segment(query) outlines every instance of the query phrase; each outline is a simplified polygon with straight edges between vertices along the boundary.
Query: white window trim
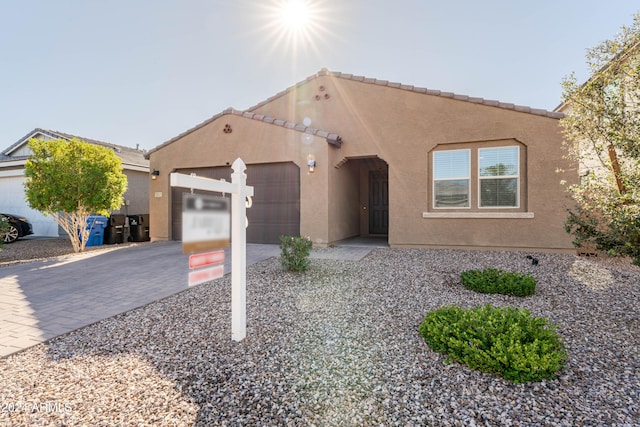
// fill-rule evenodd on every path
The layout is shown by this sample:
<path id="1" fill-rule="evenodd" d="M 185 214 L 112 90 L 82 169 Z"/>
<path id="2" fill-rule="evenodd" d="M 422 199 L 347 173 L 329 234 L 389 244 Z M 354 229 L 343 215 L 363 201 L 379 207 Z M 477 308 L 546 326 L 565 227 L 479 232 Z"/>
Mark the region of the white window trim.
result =
<path id="1" fill-rule="evenodd" d="M 477 148 L 477 153 L 478 159 L 477 164 L 478 168 L 477 173 L 478 180 L 477 185 L 477 199 L 478 209 L 484 210 L 489 209 L 498 209 L 502 210 L 515 209 L 520 209 L 520 184 L 521 182 L 520 177 L 521 173 L 520 168 L 520 147 L 516 145 L 508 145 L 510 146 L 487 147 Z M 482 177 L 480 174 L 480 151 L 485 150 L 505 148 L 513 148 L 514 146 L 517 150 L 517 157 L 516 161 L 518 170 L 518 175 L 510 175 L 498 176 Z M 516 206 L 481 206 L 481 180 L 486 179 L 512 179 L 516 177 Z"/>
<path id="2" fill-rule="evenodd" d="M 453 209 L 460 210 L 465 209 L 467 210 L 471 209 L 471 169 L 472 157 L 471 149 L 456 149 L 454 150 L 442 150 L 434 151 L 432 157 L 432 205 L 434 209 L 442 210 L 444 209 L 449 210 Z M 468 152 L 468 160 L 469 160 L 467 177 L 461 177 L 441 179 L 436 180 L 435 175 L 435 159 L 436 153 L 443 152 L 453 152 L 455 151 L 464 151 Z M 436 192 L 435 188 L 436 184 L 436 181 L 459 180 L 464 180 L 465 178 L 468 182 L 468 189 L 469 193 L 468 196 L 468 206 L 460 207 L 436 207 Z"/>

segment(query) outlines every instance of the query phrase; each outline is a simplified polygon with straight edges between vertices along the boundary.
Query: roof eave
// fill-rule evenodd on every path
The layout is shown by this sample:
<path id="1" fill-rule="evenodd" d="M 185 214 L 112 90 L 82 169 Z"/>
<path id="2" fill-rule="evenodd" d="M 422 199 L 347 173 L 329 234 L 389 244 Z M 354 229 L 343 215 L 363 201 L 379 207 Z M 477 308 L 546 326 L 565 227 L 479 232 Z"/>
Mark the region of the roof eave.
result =
<path id="1" fill-rule="evenodd" d="M 326 139 L 327 143 L 339 148 L 342 143 L 342 139 L 338 134 L 310 127 L 297 123 L 260 114 L 254 113 L 250 111 L 243 111 L 229 108 L 218 114 L 217 114 L 184 132 L 150 150 L 145 153 L 145 158 L 149 159 L 151 154 L 194 132 L 212 122 L 226 115 L 233 115 L 252 120 L 255 120 L 269 125 L 273 125 L 316 136 L 321 137 Z"/>

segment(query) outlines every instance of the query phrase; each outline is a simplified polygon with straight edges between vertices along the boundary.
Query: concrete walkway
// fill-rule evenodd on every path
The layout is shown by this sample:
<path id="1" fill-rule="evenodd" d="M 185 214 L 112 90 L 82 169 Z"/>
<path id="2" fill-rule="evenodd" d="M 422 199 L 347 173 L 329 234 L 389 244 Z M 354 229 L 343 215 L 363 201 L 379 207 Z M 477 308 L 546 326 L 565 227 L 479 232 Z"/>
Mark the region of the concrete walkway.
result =
<path id="1" fill-rule="evenodd" d="M 0 358 L 63 334 L 188 289 L 188 255 L 182 254 L 181 242 L 156 242 L 141 245 L 122 247 L 105 246 L 104 250 L 100 250 L 64 257 L 0 267 Z M 373 240 L 363 246 L 354 241 L 352 245 L 348 241 L 334 248 L 313 250 L 311 258 L 360 260 L 374 248 L 381 246 L 379 242 Z M 247 244 L 247 266 L 280 254 L 278 245 Z M 225 275 L 231 271 L 230 247 L 225 252 Z"/>

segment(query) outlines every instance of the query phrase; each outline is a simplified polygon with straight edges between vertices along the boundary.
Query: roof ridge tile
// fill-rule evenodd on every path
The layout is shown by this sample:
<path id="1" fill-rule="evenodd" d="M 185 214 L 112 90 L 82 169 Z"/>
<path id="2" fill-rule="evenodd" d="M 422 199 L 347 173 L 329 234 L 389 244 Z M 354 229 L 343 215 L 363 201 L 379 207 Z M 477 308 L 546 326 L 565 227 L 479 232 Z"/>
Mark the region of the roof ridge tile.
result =
<path id="1" fill-rule="evenodd" d="M 305 79 L 305 82 L 310 81 L 320 76 L 332 76 L 338 78 L 360 82 L 364 83 L 390 87 L 417 93 L 454 99 L 460 101 L 484 105 L 492 107 L 505 109 L 552 118 L 560 118 L 565 117 L 563 113 L 509 103 L 478 97 L 473 97 L 466 95 L 443 91 L 430 89 L 408 85 L 396 82 L 390 82 L 387 80 L 373 78 L 341 72 L 328 71 L 325 67 L 320 72 Z M 263 102 L 249 109 L 252 110 L 267 103 Z M 280 93 L 275 96 L 281 96 L 289 90 Z"/>
<path id="2" fill-rule="evenodd" d="M 565 117 L 563 113 L 530 107 L 478 97 L 473 97 L 456 93 L 419 87 L 412 85 L 407 85 L 382 79 L 370 78 L 369 77 L 336 71 L 330 71 L 326 68 L 322 68 L 319 72 L 306 78 L 302 81 L 286 89 L 247 109 L 247 111 L 253 111 L 286 94 L 300 85 L 311 81 L 322 76 L 329 76 L 363 83 L 389 87 L 416 93 L 453 99 L 458 101 L 475 103 L 491 107 L 511 110 L 531 114 L 553 118 L 560 118 Z"/>

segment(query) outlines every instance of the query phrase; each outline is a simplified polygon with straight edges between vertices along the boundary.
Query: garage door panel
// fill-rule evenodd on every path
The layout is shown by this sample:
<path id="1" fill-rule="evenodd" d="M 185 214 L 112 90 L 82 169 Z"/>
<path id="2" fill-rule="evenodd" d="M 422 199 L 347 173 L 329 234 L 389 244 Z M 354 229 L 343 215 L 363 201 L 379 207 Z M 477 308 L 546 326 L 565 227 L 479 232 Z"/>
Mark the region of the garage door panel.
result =
<path id="1" fill-rule="evenodd" d="M 299 227 L 292 226 L 291 224 L 256 223 L 252 226 L 250 225 L 247 229 L 247 241 L 250 243 L 268 243 L 275 244 L 279 243 L 280 236 L 285 235 L 299 235 Z"/>
<path id="2" fill-rule="evenodd" d="M 247 231 L 247 243 L 269 243 L 278 244 L 280 235 L 299 235 L 300 225 L 300 189 L 299 168 L 293 163 L 278 163 L 247 165 L 247 185 L 254 186 L 253 206 L 247 210 L 247 217 L 249 224 Z M 182 214 L 182 194 L 190 191 L 182 188 L 172 188 L 172 239 L 181 240 Z M 215 179 L 224 179 L 230 182 L 231 167 L 217 167 L 177 170 L 177 172 L 188 174 L 193 173 L 199 176 Z M 193 191 L 196 193 L 208 194 L 205 192 Z"/>

